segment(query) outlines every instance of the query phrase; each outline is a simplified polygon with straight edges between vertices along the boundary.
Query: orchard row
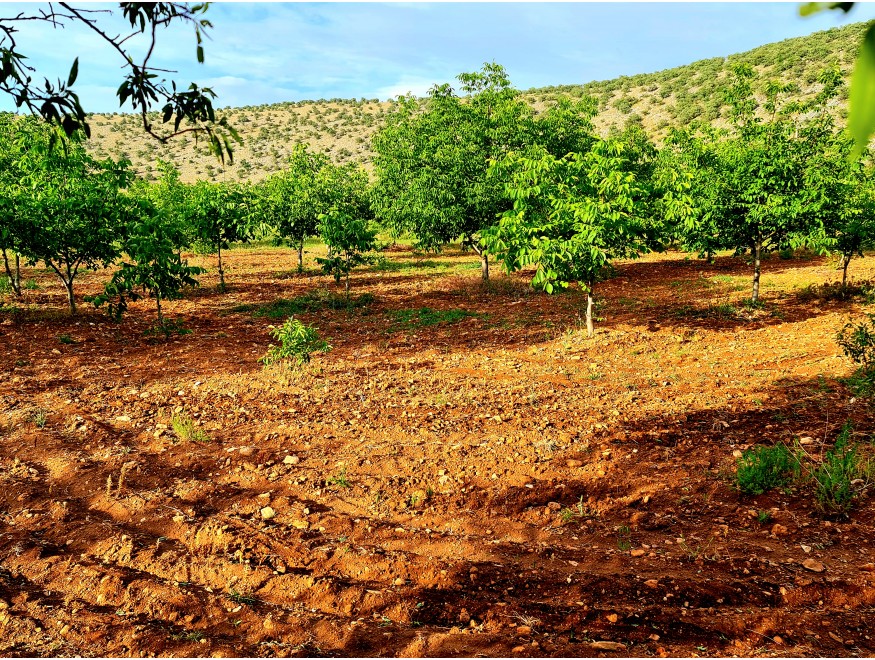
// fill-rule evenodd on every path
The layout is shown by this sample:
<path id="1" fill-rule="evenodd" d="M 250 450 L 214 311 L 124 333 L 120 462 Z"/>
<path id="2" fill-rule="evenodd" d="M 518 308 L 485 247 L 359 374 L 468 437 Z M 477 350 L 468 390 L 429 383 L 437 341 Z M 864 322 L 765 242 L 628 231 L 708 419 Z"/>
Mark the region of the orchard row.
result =
<path id="1" fill-rule="evenodd" d="M 608 135 L 598 135 L 592 125 L 597 105 L 591 98 L 564 98 L 537 114 L 513 88 L 503 68 L 493 62 L 478 72 L 459 75 L 459 91 L 448 85 L 435 86 L 426 98 L 400 97 L 385 125 L 373 137 L 374 171 L 370 174 L 354 164 L 339 165 L 299 144 L 285 169 L 256 184 L 206 182 L 183 184 L 171 164 L 160 163 L 161 178 L 152 184 L 134 176 L 127 161 L 96 160 L 77 139 L 59 141 L 51 128 L 34 120 L 7 115 L 0 120 L 0 245 L 9 284 L 20 295 L 19 258 L 51 268 L 66 288 L 71 311 L 75 311 L 74 279 L 81 269 L 117 266 L 101 294 L 88 300 L 120 316 L 130 300 L 146 295 L 155 299 L 160 323 L 161 301 L 196 283 L 201 269 L 188 265 L 181 253 L 193 246 L 217 254 L 220 286 L 225 286 L 221 252 L 232 243 L 271 236 L 297 247 L 300 271 L 305 239 L 319 235 L 328 246 L 328 256 L 318 260 L 325 271 L 348 285 L 351 270 L 369 260 L 378 230 L 415 235 L 420 247 L 433 250 L 458 239 L 480 255 L 483 277 L 488 280 L 490 257 L 510 271 L 529 269 L 533 285 L 548 292 L 577 283 L 588 294 L 587 325 L 592 334 L 592 293 L 598 281 L 608 275 L 613 261 L 672 246 L 708 256 L 722 249 L 751 254 L 753 303 L 758 301 L 761 258 L 770 251 L 802 247 L 841 255 L 844 286 L 851 258 L 875 244 L 875 194 L 870 156 L 852 153 L 852 143 L 829 111 L 844 84 L 838 71 L 823 71 L 816 97 L 801 103 L 794 85 L 758 81 L 750 65 L 736 65 L 723 93 L 731 111 L 727 125 L 691 124 L 656 146 L 636 121 Z"/>

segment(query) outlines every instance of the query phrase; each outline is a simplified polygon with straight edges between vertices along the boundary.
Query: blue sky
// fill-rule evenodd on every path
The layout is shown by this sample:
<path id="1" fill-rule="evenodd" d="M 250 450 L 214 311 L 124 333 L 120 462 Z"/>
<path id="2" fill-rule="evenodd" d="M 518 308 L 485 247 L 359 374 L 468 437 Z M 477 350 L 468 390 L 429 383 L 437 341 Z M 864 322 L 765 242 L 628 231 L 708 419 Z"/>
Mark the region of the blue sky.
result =
<path id="1" fill-rule="evenodd" d="M 772 42 L 858 21 L 875 19 L 875 4 L 859 3 L 848 17 L 833 11 L 807 18 L 798 17 L 798 3 L 245 3 L 213 4 L 207 14 L 215 26 L 206 47 L 206 64 L 195 63 L 193 33 L 177 30 L 162 34 L 154 64 L 179 71 L 172 78 L 211 86 L 219 94 L 219 106 L 237 106 L 321 98 L 386 98 L 405 92 L 423 94 L 432 84 L 452 81 L 459 72 L 478 70 L 486 60 L 505 65 L 516 88 L 585 82 L 659 70 L 710 57 L 723 56 Z M 80 76 L 76 88 L 87 111 L 103 112 L 119 110 L 114 93 L 121 81 L 120 60 L 84 27 L 56 31 L 41 23 L 20 23 L 19 48 L 42 75 L 65 78 L 74 57 L 80 55 Z M 38 5 L 5 3 L 0 4 L 2 18 L 23 11 L 32 13 Z M 12 108 L 8 99 L 0 98 L 0 108 Z"/>

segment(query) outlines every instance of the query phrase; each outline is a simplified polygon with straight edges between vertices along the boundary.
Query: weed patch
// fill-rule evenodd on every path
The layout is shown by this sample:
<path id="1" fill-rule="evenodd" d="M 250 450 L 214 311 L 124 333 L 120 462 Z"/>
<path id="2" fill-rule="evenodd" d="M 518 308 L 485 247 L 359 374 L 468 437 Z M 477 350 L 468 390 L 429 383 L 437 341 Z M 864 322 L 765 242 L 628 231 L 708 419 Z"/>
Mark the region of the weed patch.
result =
<path id="1" fill-rule="evenodd" d="M 864 460 L 860 455 L 856 445 L 848 445 L 852 426 L 846 422 L 833 448 L 826 453 L 822 462 L 812 473 L 811 477 L 815 485 L 815 499 L 819 510 L 826 514 L 844 514 L 851 508 L 853 501 L 871 479 L 873 468 L 870 460 Z"/>
<path id="2" fill-rule="evenodd" d="M 375 297 L 369 293 L 364 293 L 357 296 L 353 296 L 348 299 L 344 296 L 329 291 L 325 289 L 318 290 L 290 299 L 281 299 L 261 304 L 242 304 L 234 307 L 229 311 L 239 313 L 250 313 L 255 317 L 263 317 L 273 319 L 279 319 L 302 313 L 326 310 L 350 310 L 368 307 L 375 301 Z"/>
<path id="3" fill-rule="evenodd" d="M 171 421 L 172 428 L 175 434 L 181 441 L 205 443 L 210 442 L 210 437 L 202 430 L 196 427 L 193 420 L 189 416 L 184 413 L 173 414 Z"/>
<path id="4" fill-rule="evenodd" d="M 736 479 L 737 487 L 741 492 L 752 495 L 759 495 L 773 488 L 787 485 L 800 471 L 800 460 L 786 445 L 780 444 L 772 447 L 758 447 L 746 450 L 738 460 Z"/>
<path id="5" fill-rule="evenodd" d="M 393 310 L 390 314 L 397 329 L 411 330 L 443 324 L 450 324 L 458 322 L 466 318 L 485 318 L 486 314 L 481 314 L 462 309 L 436 310 L 426 307 L 414 309 Z"/>

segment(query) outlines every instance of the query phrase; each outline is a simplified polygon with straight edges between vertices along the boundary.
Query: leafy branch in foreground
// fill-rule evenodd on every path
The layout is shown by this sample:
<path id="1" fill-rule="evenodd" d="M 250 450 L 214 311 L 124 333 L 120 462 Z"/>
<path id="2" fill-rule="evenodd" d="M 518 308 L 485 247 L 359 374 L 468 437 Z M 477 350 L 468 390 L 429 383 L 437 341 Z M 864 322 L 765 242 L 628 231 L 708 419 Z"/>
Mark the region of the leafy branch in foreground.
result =
<path id="1" fill-rule="evenodd" d="M 144 131 L 164 143 L 175 136 L 192 132 L 196 138 L 205 137 L 212 153 L 222 161 L 233 161 L 232 141 L 241 142 L 240 136 L 225 118 L 217 118 L 213 104 L 216 95 L 211 88 L 202 88 L 192 82 L 186 89 L 178 89 L 175 81 L 167 81 L 159 75 L 173 72 L 155 67 L 150 62 L 156 50 L 159 31 L 176 24 L 188 25 L 194 30 L 197 62 L 204 63 L 203 41 L 212 25 L 204 16 L 209 3 L 194 4 L 170 2 L 147 3 L 135 2 L 119 2 L 123 19 L 130 24 L 131 32 L 125 35 L 110 33 L 105 18 L 113 12 L 107 9 L 87 9 L 62 2 L 0 19 L 0 92 L 10 95 L 18 108 L 24 108 L 57 126 L 68 137 L 81 130 L 86 136 L 91 136 L 86 113 L 73 87 L 78 78 L 79 68 L 78 57 L 74 60 L 66 80 L 36 82 L 31 75 L 36 71 L 25 61 L 29 58 L 19 49 L 17 23 L 42 21 L 57 30 L 76 25 L 87 27 L 118 55 L 126 74 L 116 93 L 122 107 L 129 101 L 133 110 L 140 115 Z M 157 106 L 160 110 L 162 124 L 169 126 L 162 131 L 151 122 L 149 114 Z"/>

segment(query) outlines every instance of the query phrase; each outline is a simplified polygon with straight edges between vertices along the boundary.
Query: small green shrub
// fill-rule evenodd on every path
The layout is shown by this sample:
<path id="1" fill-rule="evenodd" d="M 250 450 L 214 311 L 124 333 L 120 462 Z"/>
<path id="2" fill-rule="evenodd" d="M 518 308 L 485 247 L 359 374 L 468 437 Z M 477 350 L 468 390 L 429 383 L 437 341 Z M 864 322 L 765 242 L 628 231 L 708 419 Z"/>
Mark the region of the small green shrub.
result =
<path id="1" fill-rule="evenodd" d="M 171 421 L 171 425 L 174 432 L 179 439 L 186 442 L 196 442 L 205 443 L 210 442 L 209 436 L 203 431 L 197 428 L 191 418 L 184 413 L 173 414 Z"/>
<path id="2" fill-rule="evenodd" d="M 842 348 L 845 353 L 867 373 L 872 373 L 875 366 L 875 314 L 867 314 L 867 319 L 857 324 L 848 323 L 840 330 L 836 337 L 837 342 Z"/>
<path id="3" fill-rule="evenodd" d="M 148 337 L 157 337 L 161 334 L 166 339 L 173 335 L 177 335 L 181 336 L 192 333 L 191 329 L 184 327 L 182 319 L 167 319 L 165 318 L 145 330 L 144 335 Z"/>
<path id="4" fill-rule="evenodd" d="M 293 358 L 301 365 L 310 362 L 312 352 L 328 352 L 331 348 L 327 342 L 319 337 L 317 328 L 306 325 L 293 317 L 289 317 L 282 326 L 271 331 L 271 335 L 280 342 L 279 346 L 271 344 L 266 355 L 260 359 L 266 365 L 286 359 Z"/>
<path id="5" fill-rule="evenodd" d="M 47 411 L 42 408 L 37 408 L 30 413 L 30 419 L 36 427 L 41 429 L 44 428 L 47 422 Z"/>
<path id="6" fill-rule="evenodd" d="M 871 464 L 861 458 L 855 445 L 848 445 L 852 428 L 850 423 L 845 423 L 833 448 L 826 453 L 822 463 L 811 475 L 815 485 L 815 497 L 818 509 L 827 514 L 843 514 L 849 510 L 858 494 L 854 481 L 870 476 Z"/>
<path id="7" fill-rule="evenodd" d="M 799 457 L 790 451 L 786 445 L 781 444 L 771 447 L 762 446 L 746 450 L 737 461 L 736 484 L 741 492 L 753 495 L 759 495 L 773 488 L 785 485 L 795 476 L 799 474 L 801 467 Z"/>
<path id="8" fill-rule="evenodd" d="M 37 283 L 35 279 L 31 278 L 26 280 L 23 287 L 27 290 L 36 290 L 40 288 L 39 284 Z"/>
<path id="9" fill-rule="evenodd" d="M 69 345 L 75 343 L 75 341 L 70 335 L 65 333 L 58 336 L 58 340 L 60 343 Z"/>
<path id="10" fill-rule="evenodd" d="M 817 285 L 813 284 L 803 288 L 797 293 L 797 297 L 800 302 L 807 303 L 815 301 L 844 301 L 859 298 L 866 304 L 870 304 L 875 301 L 875 285 L 869 281 L 862 281 L 857 283 L 842 286 L 841 282 L 825 283 Z"/>
<path id="11" fill-rule="evenodd" d="M 12 289 L 12 284 L 7 277 L 3 276 L 4 277 L 0 277 L 0 295 L 7 295 L 12 292 L 13 288 Z"/>

